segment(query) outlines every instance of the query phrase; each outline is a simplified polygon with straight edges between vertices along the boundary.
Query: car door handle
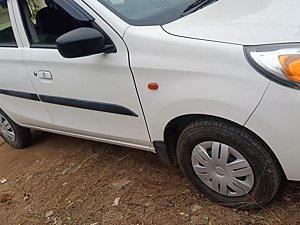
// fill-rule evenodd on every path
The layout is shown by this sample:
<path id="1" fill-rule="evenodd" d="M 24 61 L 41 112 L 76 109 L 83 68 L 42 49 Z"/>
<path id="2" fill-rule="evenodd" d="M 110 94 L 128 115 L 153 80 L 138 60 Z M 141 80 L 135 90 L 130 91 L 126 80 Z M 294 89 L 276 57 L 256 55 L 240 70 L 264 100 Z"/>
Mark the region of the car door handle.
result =
<path id="1" fill-rule="evenodd" d="M 51 80 L 53 79 L 52 74 L 48 71 L 37 71 L 39 72 L 34 72 L 34 75 L 41 79 L 47 80 Z"/>

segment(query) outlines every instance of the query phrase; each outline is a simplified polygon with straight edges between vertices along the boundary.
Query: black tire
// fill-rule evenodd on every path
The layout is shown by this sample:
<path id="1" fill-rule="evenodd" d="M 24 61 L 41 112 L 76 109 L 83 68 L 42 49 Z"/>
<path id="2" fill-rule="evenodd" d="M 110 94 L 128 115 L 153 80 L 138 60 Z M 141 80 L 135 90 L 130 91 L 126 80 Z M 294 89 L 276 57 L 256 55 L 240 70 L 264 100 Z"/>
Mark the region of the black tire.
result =
<path id="1" fill-rule="evenodd" d="M 15 135 L 15 139 L 13 140 L 11 140 L 7 137 L 1 132 L 0 133 L 1 137 L 10 145 L 14 148 L 19 149 L 25 148 L 31 144 L 31 133 L 30 129 L 26 128 L 24 128 L 15 123 L 9 116 L 0 109 L 0 120 L 1 127 L 5 119 L 9 124 L 11 126 L 11 130 L 13 131 Z"/>
<path id="2" fill-rule="evenodd" d="M 221 119 L 213 117 L 207 117 L 193 122 L 185 128 L 179 138 L 177 146 L 177 153 L 179 164 L 184 174 L 191 183 L 207 198 L 216 203 L 233 208 L 244 209 L 253 209 L 260 208 L 271 200 L 274 196 L 279 188 L 282 176 L 282 170 L 273 154 L 267 145 L 253 133 L 243 127 L 231 122 Z M 242 196 L 231 196 L 223 195 L 212 189 L 208 186 L 198 177 L 193 168 L 191 160 L 193 149 L 200 143 L 202 143 L 206 141 L 210 141 L 222 143 L 237 150 L 246 160 L 252 169 L 254 178 L 254 182 L 250 191 Z"/>

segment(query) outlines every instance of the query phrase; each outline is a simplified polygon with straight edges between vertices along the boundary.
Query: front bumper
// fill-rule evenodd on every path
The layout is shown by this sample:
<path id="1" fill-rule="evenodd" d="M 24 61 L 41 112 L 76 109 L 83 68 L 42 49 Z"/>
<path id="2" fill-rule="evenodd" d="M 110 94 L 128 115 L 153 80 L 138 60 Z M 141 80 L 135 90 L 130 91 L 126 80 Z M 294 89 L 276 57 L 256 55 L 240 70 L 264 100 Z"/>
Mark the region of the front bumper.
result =
<path id="1" fill-rule="evenodd" d="M 300 106 L 300 91 L 282 86 L 272 82 L 270 84 L 261 102 L 245 125 L 249 129 L 251 130 L 263 139 L 273 151 L 280 163 L 286 175 L 289 180 L 296 180 L 300 181 Z"/>

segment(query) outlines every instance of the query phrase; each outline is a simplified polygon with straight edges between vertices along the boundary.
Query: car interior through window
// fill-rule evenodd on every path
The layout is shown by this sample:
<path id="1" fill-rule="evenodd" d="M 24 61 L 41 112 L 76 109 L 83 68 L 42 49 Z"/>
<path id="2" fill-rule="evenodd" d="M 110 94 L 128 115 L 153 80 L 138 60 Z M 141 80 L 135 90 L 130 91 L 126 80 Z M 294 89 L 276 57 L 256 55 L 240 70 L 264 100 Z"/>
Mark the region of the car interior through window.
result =
<path id="1" fill-rule="evenodd" d="M 10 19 L 7 5 L 7 0 L 0 0 L 0 47 L 17 47 L 16 41 L 14 35 Z"/>
<path id="2" fill-rule="evenodd" d="M 56 39 L 64 34 L 76 29 L 84 27 L 94 28 L 100 31 L 105 35 L 106 39 L 108 45 L 112 43 L 110 39 L 100 27 L 94 22 L 94 18 L 81 9 L 76 3 L 72 1 L 56 0 L 20 0 L 18 1 L 24 25 L 31 47 L 56 48 Z M 72 10 L 74 6 L 82 12 Z"/>

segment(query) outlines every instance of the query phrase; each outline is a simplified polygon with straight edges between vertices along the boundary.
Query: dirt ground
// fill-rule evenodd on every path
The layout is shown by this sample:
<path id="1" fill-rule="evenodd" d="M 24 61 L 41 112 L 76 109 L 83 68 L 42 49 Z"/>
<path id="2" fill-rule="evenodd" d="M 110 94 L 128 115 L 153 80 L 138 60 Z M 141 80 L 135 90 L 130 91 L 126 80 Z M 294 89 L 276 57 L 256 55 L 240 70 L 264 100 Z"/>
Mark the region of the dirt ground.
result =
<path id="1" fill-rule="evenodd" d="M 189 183 L 184 177 L 178 167 L 170 167 L 162 165 L 158 160 L 155 154 L 127 148 L 35 131 L 33 135 L 33 145 L 27 149 L 17 150 L 12 148 L 1 140 L 0 149 L 0 178 L 6 178 L 7 182 L 0 185 L 0 195 L 9 194 L 12 199 L 5 203 L 0 203 L 0 225 L 56 224 L 60 225 L 69 224 L 89 225 L 112 224 L 189 224 L 192 216 L 194 220 L 199 219 L 204 223 L 208 221 L 203 217 L 208 217 L 210 224 L 300 224 L 300 187 L 299 183 L 288 182 L 277 195 L 274 200 L 263 209 L 256 211 L 241 211 L 220 206 L 213 203 L 201 196 Z M 44 214 L 52 210 L 53 214 L 47 219 Z M 118 206 L 112 206 L 116 198 L 120 198 Z"/>

